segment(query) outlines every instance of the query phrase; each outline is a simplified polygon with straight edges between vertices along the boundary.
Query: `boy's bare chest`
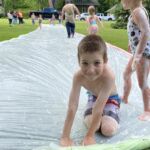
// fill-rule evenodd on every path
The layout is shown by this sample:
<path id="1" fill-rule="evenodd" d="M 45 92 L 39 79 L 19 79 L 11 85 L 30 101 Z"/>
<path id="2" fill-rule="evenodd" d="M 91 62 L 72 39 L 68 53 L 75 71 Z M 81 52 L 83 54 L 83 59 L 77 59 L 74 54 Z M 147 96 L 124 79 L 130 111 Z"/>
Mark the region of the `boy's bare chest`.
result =
<path id="1" fill-rule="evenodd" d="M 83 87 L 88 90 L 92 92 L 95 96 L 98 96 L 99 93 L 102 89 L 104 85 L 104 82 L 100 81 L 96 81 L 92 82 L 83 82 Z"/>

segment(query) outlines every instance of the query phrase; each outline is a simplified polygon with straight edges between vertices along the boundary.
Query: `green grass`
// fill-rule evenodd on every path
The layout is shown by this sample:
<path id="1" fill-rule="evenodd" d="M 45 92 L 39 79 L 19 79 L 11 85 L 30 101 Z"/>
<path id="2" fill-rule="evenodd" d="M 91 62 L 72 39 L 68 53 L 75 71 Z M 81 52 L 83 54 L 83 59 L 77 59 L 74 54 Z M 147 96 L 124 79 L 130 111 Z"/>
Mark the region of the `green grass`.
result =
<path id="1" fill-rule="evenodd" d="M 123 29 L 115 29 L 111 28 L 111 23 L 114 23 L 112 22 L 104 21 L 106 22 L 103 22 L 104 27 L 101 27 L 101 28 L 98 34 L 107 42 L 112 44 L 125 50 L 127 50 L 128 44 L 128 42 L 127 31 Z M 76 26 L 76 32 L 81 33 L 86 35 L 88 34 L 87 30 L 87 26 L 85 21 L 77 21 Z"/>
<path id="2" fill-rule="evenodd" d="M 24 20 L 25 22 L 25 24 L 20 25 L 16 24 L 18 25 L 13 25 L 10 27 L 8 23 L 8 20 L 6 19 L 0 19 L 0 41 L 8 40 L 12 38 L 18 37 L 19 35 L 26 34 L 36 29 L 37 27 L 37 25 L 33 26 L 31 23 L 31 20 Z"/>
<path id="3" fill-rule="evenodd" d="M 128 41 L 127 36 L 127 31 L 123 29 L 115 29 L 111 28 L 111 24 L 112 22 L 105 21 L 104 23 L 103 21 L 104 27 L 101 27 L 99 34 L 105 41 L 123 49 L 127 50 Z M 0 41 L 8 40 L 12 38 L 18 37 L 19 35 L 26 34 L 34 30 L 38 27 L 37 22 L 35 26 L 32 25 L 30 19 L 25 19 L 25 24 L 21 25 L 13 25 L 11 28 L 8 24 L 8 20 L 6 19 L 0 19 Z M 76 24 L 76 32 L 86 35 L 88 34 L 87 30 L 87 26 L 85 21 L 77 21 Z M 48 23 L 48 20 L 44 20 L 44 23 Z"/>

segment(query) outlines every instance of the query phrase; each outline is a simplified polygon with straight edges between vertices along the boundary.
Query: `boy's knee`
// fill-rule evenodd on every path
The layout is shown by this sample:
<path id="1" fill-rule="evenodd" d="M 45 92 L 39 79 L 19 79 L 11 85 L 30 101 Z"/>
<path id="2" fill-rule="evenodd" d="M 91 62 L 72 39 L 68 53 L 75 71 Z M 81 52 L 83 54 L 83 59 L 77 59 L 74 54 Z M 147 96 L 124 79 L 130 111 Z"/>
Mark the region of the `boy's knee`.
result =
<path id="1" fill-rule="evenodd" d="M 116 120 L 108 116 L 104 116 L 102 120 L 101 128 L 101 132 L 104 136 L 108 136 L 109 137 L 115 135 L 118 129 L 118 124 Z"/>
<path id="2" fill-rule="evenodd" d="M 106 125 L 102 125 L 104 126 L 101 126 L 101 133 L 105 136 L 111 137 L 111 136 L 115 135 L 117 131 L 116 127 L 111 126 L 111 127 Z"/>

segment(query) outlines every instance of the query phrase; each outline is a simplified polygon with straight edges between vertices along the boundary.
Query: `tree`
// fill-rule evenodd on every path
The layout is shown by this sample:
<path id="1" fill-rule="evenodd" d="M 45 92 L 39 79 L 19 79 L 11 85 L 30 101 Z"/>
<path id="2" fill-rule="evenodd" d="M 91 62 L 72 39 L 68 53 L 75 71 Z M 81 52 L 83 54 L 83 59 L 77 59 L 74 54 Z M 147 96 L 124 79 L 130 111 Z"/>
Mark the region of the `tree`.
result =
<path id="1" fill-rule="evenodd" d="M 121 3 L 118 3 L 115 9 L 115 11 L 116 23 L 112 24 L 112 27 L 117 28 L 122 28 L 126 29 L 127 25 L 128 18 L 130 14 L 129 11 L 127 11 L 123 10 Z M 146 8 L 149 13 L 149 17 L 150 15 L 150 0 L 145 0 L 144 3 L 145 8 Z"/>
<path id="2" fill-rule="evenodd" d="M 100 12 L 104 12 L 103 13 L 105 12 L 116 4 L 117 4 L 118 0 L 98 0 L 98 1 L 100 5 L 98 8 L 99 13 Z"/>
<path id="3" fill-rule="evenodd" d="M 45 0 L 37 0 L 37 3 L 39 7 L 39 9 L 44 9 L 42 8 L 48 7 L 49 1 Z"/>
<path id="4" fill-rule="evenodd" d="M 49 7 L 53 7 L 53 3 L 52 0 L 48 0 Z"/>
<path id="5" fill-rule="evenodd" d="M 57 0 L 55 4 L 55 8 L 59 10 L 61 10 L 65 3 L 65 0 Z"/>
<path id="6" fill-rule="evenodd" d="M 112 27 L 115 28 L 119 28 L 126 29 L 127 25 L 127 23 L 129 15 L 129 11 L 124 10 L 121 4 L 122 3 L 118 3 L 116 6 L 114 13 L 114 14 L 116 18 L 116 22 L 112 24 Z"/>
<path id="7" fill-rule="evenodd" d="M 145 0 L 144 5 L 148 12 L 149 12 L 149 17 L 150 15 L 150 0 Z"/>
<path id="8" fill-rule="evenodd" d="M 3 3 L 5 11 L 6 12 L 10 10 L 14 10 L 13 9 L 12 1 L 10 0 L 4 0 Z"/>
<path id="9" fill-rule="evenodd" d="M 0 5 L 1 3 L 0 8 L 0 17 L 4 16 L 5 12 L 4 7 L 3 3 L 4 5 L 3 0 L 0 0 Z"/>

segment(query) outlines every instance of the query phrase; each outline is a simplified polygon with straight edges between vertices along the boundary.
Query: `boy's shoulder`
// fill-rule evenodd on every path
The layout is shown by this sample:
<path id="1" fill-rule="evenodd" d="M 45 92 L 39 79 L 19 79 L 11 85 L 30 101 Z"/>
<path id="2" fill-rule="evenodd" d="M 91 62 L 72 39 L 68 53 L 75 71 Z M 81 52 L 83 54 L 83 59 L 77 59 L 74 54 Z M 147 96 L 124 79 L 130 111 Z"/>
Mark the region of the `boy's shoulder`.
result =
<path id="1" fill-rule="evenodd" d="M 104 79 L 109 80 L 110 79 L 111 80 L 115 80 L 115 75 L 112 69 L 111 69 L 109 65 L 106 65 L 106 66 L 103 72 L 103 77 Z"/>
<path id="2" fill-rule="evenodd" d="M 75 78 L 79 80 L 83 77 L 82 76 L 81 70 L 77 70 L 74 74 L 74 78 Z"/>
<path id="3" fill-rule="evenodd" d="M 80 70 L 79 70 L 75 72 L 73 76 L 73 84 L 74 82 L 77 86 L 78 85 L 82 86 L 82 84 L 84 81 L 83 82 L 84 79 L 82 74 Z"/>
<path id="4" fill-rule="evenodd" d="M 113 71 L 110 67 L 111 66 L 106 65 L 100 78 L 100 81 L 102 79 L 104 81 L 114 81 L 115 79 L 115 75 Z M 75 79 L 80 82 L 82 82 L 85 78 L 83 75 L 83 74 L 80 69 L 78 70 L 74 73 L 74 79 Z"/>

